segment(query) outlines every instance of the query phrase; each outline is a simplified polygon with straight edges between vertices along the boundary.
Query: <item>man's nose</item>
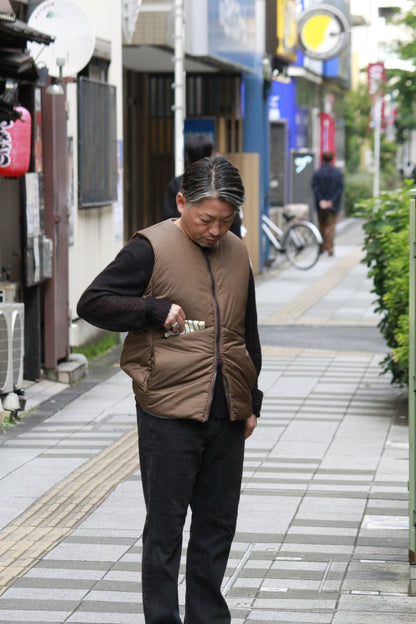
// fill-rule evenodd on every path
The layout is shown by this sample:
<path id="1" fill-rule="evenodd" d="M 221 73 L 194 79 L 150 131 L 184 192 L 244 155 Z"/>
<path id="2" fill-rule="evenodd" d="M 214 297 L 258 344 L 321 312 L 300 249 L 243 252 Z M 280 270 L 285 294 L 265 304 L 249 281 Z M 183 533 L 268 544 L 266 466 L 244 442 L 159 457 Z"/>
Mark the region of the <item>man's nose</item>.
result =
<path id="1" fill-rule="evenodd" d="M 217 222 L 212 222 L 210 228 L 210 234 L 212 234 L 214 236 L 218 236 L 220 233 L 220 224 Z"/>

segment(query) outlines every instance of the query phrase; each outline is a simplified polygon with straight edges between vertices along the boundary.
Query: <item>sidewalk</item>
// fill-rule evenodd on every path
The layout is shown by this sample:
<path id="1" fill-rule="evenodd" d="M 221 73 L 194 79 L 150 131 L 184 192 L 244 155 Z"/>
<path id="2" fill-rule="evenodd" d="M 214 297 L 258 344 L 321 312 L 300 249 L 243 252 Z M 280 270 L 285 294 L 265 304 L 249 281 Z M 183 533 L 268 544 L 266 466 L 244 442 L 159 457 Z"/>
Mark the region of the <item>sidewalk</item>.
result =
<path id="1" fill-rule="evenodd" d="M 322 257 L 310 271 L 299 271 L 284 264 L 255 280 L 264 359 L 260 385 L 266 394 L 262 416 L 254 435 L 248 440 L 238 526 L 223 586 L 236 624 L 409 624 L 416 619 L 416 598 L 409 598 L 407 479 L 408 467 L 407 391 L 392 387 L 389 378 L 379 375 L 385 347 L 378 333 L 366 269 L 360 264 L 362 235 L 359 222 L 347 220 L 338 231 L 335 258 Z M 26 389 L 32 412 L 20 425 L 0 438 L 0 623 L 142 624 L 139 569 L 144 511 L 138 467 L 134 404 L 129 379 L 116 367 L 114 353 L 93 367 L 88 377 L 71 388 L 35 384 Z M 185 578 L 181 575 L 180 597 L 183 604 Z"/>

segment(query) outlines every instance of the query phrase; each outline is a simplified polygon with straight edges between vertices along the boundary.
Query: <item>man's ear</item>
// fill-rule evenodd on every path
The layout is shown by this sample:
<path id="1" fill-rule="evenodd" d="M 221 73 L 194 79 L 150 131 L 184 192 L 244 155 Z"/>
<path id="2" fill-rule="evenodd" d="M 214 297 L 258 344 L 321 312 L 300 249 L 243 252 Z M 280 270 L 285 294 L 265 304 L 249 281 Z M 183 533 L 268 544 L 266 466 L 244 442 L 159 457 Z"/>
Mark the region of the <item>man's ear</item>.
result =
<path id="1" fill-rule="evenodd" d="M 176 200 L 177 208 L 181 216 L 184 211 L 186 205 L 186 201 L 184 196 L 183 194 L 179 192 L 176 197 Z"/>

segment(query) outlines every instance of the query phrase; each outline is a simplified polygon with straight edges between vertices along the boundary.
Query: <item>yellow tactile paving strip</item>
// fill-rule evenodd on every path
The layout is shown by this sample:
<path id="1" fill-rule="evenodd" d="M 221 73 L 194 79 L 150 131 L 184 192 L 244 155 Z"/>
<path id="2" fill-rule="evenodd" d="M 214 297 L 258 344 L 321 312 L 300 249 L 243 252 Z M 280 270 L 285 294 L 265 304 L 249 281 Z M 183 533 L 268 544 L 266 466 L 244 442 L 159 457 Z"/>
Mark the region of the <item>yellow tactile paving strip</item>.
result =
<path id="1" fill-rule="evenodd" d="M 49 490 L 24 512 L 0 531 L 0 595 L 19 577 L 26 572 L 68 535 L 104 500 L 115 486 L 130 475 L 138 466 L 137 432 L 135 428 L 124 435 L 114 443 L 77 469 Z"/>
<path id="2" fill-rule="evenodd" d="M 274 325 L 295 324 L 311 306 L 315 304 L 348 274 L 352 267 L 359 263 L 364 256 L 364 253 L 361 246 L 354 249 L 351 253 L 341 260 L 332 268 L 298 296 L 269 317 L 261 321 L 261 325 Z"/>

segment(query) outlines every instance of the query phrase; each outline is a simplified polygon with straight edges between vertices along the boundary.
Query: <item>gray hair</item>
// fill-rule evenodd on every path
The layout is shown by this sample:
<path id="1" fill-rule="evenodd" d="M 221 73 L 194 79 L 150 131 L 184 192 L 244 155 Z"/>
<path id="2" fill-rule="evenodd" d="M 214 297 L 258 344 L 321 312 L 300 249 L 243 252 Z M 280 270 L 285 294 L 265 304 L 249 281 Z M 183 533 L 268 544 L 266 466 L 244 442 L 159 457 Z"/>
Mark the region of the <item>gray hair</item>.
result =
<path id="1" fill-rule="evenodd" d="M 185 170 L 183 177 L 180 191 L 184 196 L 186 201 L 192 203 L 197 203 L 205 199 L 211 198 L 230 203 L 237 211 L 244 201 L 245 191 L 239 171 L 232 163 L 222 156 L 216 156 L 214 157 L 205 157 L 189 165 Z"/>

